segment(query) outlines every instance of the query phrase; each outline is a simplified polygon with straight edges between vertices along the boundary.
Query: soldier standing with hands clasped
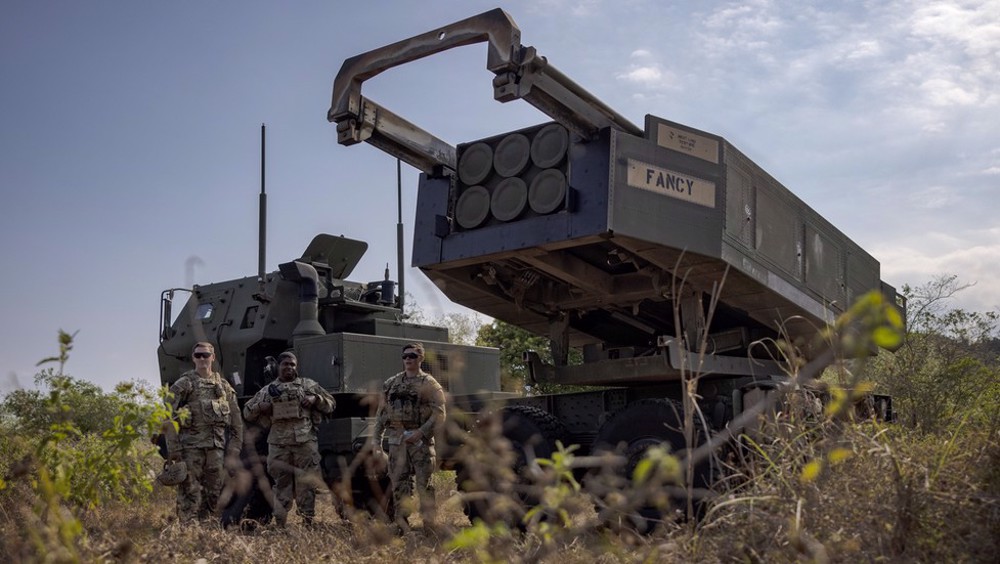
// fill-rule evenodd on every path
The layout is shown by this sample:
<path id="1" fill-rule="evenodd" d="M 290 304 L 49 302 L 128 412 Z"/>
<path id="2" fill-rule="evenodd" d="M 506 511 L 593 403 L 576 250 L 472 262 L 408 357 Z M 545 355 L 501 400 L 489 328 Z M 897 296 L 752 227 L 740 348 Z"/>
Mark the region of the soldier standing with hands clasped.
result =
<path id="1" fill-rule="evenodd" d="M 275 519 L 280 526 L 284 526 L 294 498 L 299 513 L 307 524 L 311 524 L 315 516 L 315 499 L 317 486 L 321 481 L 317 434 L 317 426 L 323 416 L 333 413 L 336 404 L 334 398 L 315 381 L 299 377 L 297 370 L 297 357 L 290 351 L 279 355 L 278 377 L 274 382 L 263 388 L 245 404 L 243 414 L 248 421 L 259 421 L 265 427 L 269 427 L 267 469 L 274 482 L 273 490 Z"/>
<path id="2" fill-rule="evenodd" d="M 222 488 L 224 466 L 234 467 L 239 465 L 243 438 L 243 425 L 234 389 L 220 374 L 212 370 L 215 357 L 215 347 L 209 342 L 197 342 L 191 351 L 196 370 L 186 372 L 170 387 L 172 410 L 180 415 L 178 433 L 166 432 L 168 456 L 173 461 L 183 460 L 187 468 L 187 477 L 177 487 L 177 514 L 180 521 L 189 522 L 197 518 L 204 519 L 215 513 Z M 225 441 L 227 429 L 229 433 L 228 448 Z"/>
<path id="3" fill-rule="evenodd" d="M 421 369 L 421 364 L 424 358 L 424 349 L 422 343 L 411 343 L 403 346 L 402 355 L 404 370 L 388 379 L 384 384 L 376 419 L 374 434 L 374 450 L 381 451 L 384 434 L 389 447 L 389 473 L 397 523 L 404 527 L 408 525 L 405 503 L 412 495 L 414 477 L 425 527 L 433 523 L 435 509 L 433 488 L 430 484 L 430 478 L 436 467 L 436 457 L 433 438 L 445 419 L 445 396 L 442 388 L 435 378 Z"/>

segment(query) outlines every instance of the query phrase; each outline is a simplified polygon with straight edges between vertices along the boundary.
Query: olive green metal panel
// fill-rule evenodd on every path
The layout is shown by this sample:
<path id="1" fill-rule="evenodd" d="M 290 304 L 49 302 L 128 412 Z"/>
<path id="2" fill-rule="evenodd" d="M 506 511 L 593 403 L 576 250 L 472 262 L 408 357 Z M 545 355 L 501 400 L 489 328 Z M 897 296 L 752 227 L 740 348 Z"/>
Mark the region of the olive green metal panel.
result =
<path id="1" fill-rule="evenodd" d="M 317 435 L 318 441 L 318 448 L 321 453 L 334 452 L 351 452 L 354 443 L 371 435 L 374 419 L 372 418 L 351 417 L 340 419 L 326 420 L 320 424 Z"/>
<path id="2" fill-rule="evenodd" d="M 445 341 L 448 337 L 448 332 L 446 328 L 400 322 L 395 320 L 372 318 L 365 318 L 343 326 L 343 332 L 403 338 L 420 341 Z"/>
<path id="3" fill-rule="evenodd" d="M 745 170 L 734 166 L 728 166 L 727 171 L 727 183 L 725 233 L 728 239 L 737 243 L 748 249 L 753 249 L 756 233 L 756 205 L 751 177 Z"/>
<path id="4" fill-rule="evenodd" d="M 298 321 L 298 287 L 293 283 L 282 280 L 276 272 L 266 275 L 264 293 L 270 297 L 266 302 L 254 298 L 261 290 L 254 276 L 195 287 L 188 300 L 172 321 L 170 333 L 162 339 L 158 352 L 161 384 L 170 385 L 181 373 L 193 368 L 189 355 L 195 342 L 208 341 L 216 346 L 217 368 L 230 382 L 240 396 L 255 392 L 260 386 L 259 380 L 263 365 L 263 354 L 275 355 L 289 346 L 291 333 Z M 254 380 L 249 389 L 245 389 L 248 380 Z M 262 346 L 264 350 L 258 355 L 255 351 Z"/>
<path id="5" fill-rule="evenodd" d="M 295 347 L 299 355 L 300 374 L 315 380 L 331 391 L 337 393 L 368 393 L 380 391 L 386 379 L 402 370 L 401 356 L 402 346 L 417 339 L 388 337 L 347 333 L 339 333 L 298 340 Z M 438 342 L 422 341 L 425 348 L 425 370 L 430 372 L 451 395 L 465 395 L 485 391 L 494 391 L 500 388 L 498 350 L 493 348 L 475 347 Z"/>
<path id="6" fill-rule="evenodd" d="M 367 250 L 368 246 L 366 242 L 351 239 L 341 236 L 335 236 L 327 234 L 317 234 L 303 253 L 301 260 L 308 262 L 317 262 L 325 264 L 330 267 L 332 278 L 343 279 L 349 276 Z"/>
<path id="7" fill-rule="evenodd" d="M 792 205 L 777 192 L 766 187 L 758 187 L 756 202 L 758 218 L 755 241 L 755 248 L 760 258 L 768 262 L 788 276 L 798 280 L 801 279 L 802 238 L 801 233 L 801 218 Z"/>
<path id="8" fill-rule="evenodd" d="M 854 245 L 849 245 L 846 260 L 847 267 L 846 290 L 846 298 L 849 305 L 871 290 L 880 288 L 879 271 L 879 264 L 873 257 Z M 894 298 L 895 290 L 889 296 L 890 300 Z"/>
<path id="9" fill-rule="evenodd" d="M 458 169 L 450 182 L 424 175 L 420 178 L 413 260 L 454 301 L 546 337 L 564 332 L 570 347 L 604 343 L 613 348 L 637 347 L 648 354 L 652 337 L 677 334 L 672 307 L 677 306 L 675 281 L 683 278 L 686 291 L 706 296 L 718 290 L 721 313 L 711 321 L 711 333 L 742 334 L 753 340 L 781 335 L 805 341 L 847 307 L 846 286 L 878 288 L 878 264 L 805 203 L 721 137 L 649 115 L 643 136 L 611 128 L 588 140 L 566 134 L 558 125 L 543 124 L 458 145 Z M 567 185 L 536 183 L 545 173 L 566 178 Z M 665 374 L 628 375 L 629 381 L 666 380 Z M 727 350 L 746 349 L 742 342 Z"/>
<path id="10" fill-rule="evenodd" d="M 611 204 L 609 212 L 609 230 L 618 235 L 626 236 L 692 253 L 720 257 L 725 209 L 724 184 L 721 167 L 714 162 L 679 153 L 650 142 L 646 139 L 619 132 L 613 132 L 611 150 Z"/>
<path id="11" fill-rule="evenodd" d="M 846 298 L 844 273 L 845 269 L 844 253 L 840 244 L 812 225 L 805 225 L 805 280 L 808 288 L 817 294 L 823 301 L 828 303 L 843 304 Z"/>
<path id="12" fill-rule="evenodd" d="M 754 310 L 773 319 L 801 310 L 819 321 L 828 321 L 862 293 L 879 287 L 879 266 L 877 261 L 770 175 L 723 138 L 652 116 L 647 116 L 646 137 L 672 154 L 664 163 L 683 156 L 693 159 L 692 172 L 710 180 L 715 144 L 720 148 L 723 171 L 718 174 L 725 181 L 719 183 L 719 198 L 725 202 L 722 251 L 719 255 L 731 266 L 764 285 L 762 292 L 756 294 L 750 286 L 740 290 L 755 299 L 729 298 L 730 303 L 755 315 Z M 669 239 L 669 244 L 689 242 L 681 237 Z"/>

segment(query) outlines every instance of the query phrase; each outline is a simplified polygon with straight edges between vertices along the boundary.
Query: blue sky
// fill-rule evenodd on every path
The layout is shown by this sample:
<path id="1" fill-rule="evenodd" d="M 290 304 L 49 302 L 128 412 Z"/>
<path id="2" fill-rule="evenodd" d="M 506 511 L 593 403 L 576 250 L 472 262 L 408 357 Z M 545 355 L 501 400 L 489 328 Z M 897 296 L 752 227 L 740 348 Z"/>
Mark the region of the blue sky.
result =
<path id="1" fill-rule="evenodd" d="M 159 293 L 166 288 L 219 281 L 256 273 L 260 123 L 267 123 L 268 269 L 299 256 L 314 234 L 324 231 L 369 241 L 370 249 L 351 279 L 380 280 L 387 261 L 395 268 L 396 160 L 369 146 L 341 147 L 326 117 L 333 78 L 346 58 L 498 6 L 482 1 L 387 2 L 99 2 L 8 0 L 0 5 L 0 203 L 0 257 L 4 281 L 0 299 L 0 392 L 31 383 L 37 360 L 55 354 L 57 330 L 79 331 L 67 372 L 107 387 L 126 379 L 159 380 L 156 358 Z M 662 2 L 658 0 L 534 0 L 503 3 L 522 31 L 522 44 L 535 46 L 549 62 L 636 124 L 649 113 L 724 136 L 882 262 L 882 279 L 896 285 L 919 284 L 944 273 L 976 285 L 962 292 L 952 305 L 978 311 L 1000 309 L 1000 1 L 785 2 Z M 453 144 L 548 121 L 525 102 L 495 103 L 483 45 L 476 44 L 388 72 L 364 84 L 366 95 Z M 456 310 L 414 269 L 407 274 L 408 289 L 429 314 Z M 404 165 L 404 218 L 408 253 L 417 171 Z"/>

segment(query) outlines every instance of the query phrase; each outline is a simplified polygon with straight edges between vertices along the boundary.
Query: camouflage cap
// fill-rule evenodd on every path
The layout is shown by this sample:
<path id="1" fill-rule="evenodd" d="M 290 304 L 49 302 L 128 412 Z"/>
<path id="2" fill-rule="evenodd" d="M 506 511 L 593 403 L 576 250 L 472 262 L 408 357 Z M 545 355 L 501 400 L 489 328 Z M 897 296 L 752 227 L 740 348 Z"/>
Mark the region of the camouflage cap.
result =
<path id="1" fill-rule="evenodd" d="M 298 363 L 297 357 L 293 352 L 289 351 L 285 351 L 278 356 L 278 360 L 279 364 L 284 359 L 288 358 L 297 363 Z"/>

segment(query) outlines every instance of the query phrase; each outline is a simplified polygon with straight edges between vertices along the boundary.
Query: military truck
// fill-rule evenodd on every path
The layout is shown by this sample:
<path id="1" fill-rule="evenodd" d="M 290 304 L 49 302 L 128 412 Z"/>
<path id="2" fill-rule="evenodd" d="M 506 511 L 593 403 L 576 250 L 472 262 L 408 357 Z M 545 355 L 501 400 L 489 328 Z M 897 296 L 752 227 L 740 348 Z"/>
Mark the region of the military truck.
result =
<path id="1" fill-rule="evenodd" d="M 300 375 L 317 381 L 336 398 L 337 407 L 333 415 L 319 424 L 318 441 L 323 477 L 344 502 L 376 512 L 392 512 L 386 492 L 387 477 L 371 480 L 357 458 L 370 442 L 378 394 L 385 379 L 402 369 L 399 355 L 404 343 L 421 340 L 428 349 L 424 368 L 433 373 L 449 395 L 454 410 L 475 411 L 500 391 L 498 351 L 493 348 L 449 344 L 448 329 L 408 322 L 403 317 L 395 282 L 389 279 L 388 268 L 383 280 L 359 283 L 346 280 L 367 250 L 367 242 L 319 233 L 306 248 L 302 256 L 279 265 L 277 271 L 265 272 L 261 266 L 258 275 L 182 289 L 165 290 L 161 295 L 159 361 L 161 383 L 168 386 L 192 366 L 190 354 L 194 343 L 204 340 L 215 344 L 219 371 L 236 390 L 241 406 L 277 375 L 267 361 L 290 349 L 298 355 Z M 224 518 L 233 521 L 240 519 L 247 504 L 250 517 L 267 521 L 271 512 L 256 489 L 242 493 Z M 243 448 L 248 467 L 260 470 L 259 457 L 266 455 L 266 434 L 251 426 L 246 433 L 254 448 Z M 188 299 L 176 316 L 172 313 L 173 303 L 184 293 Z"/>
<path id="2" fill-rule="evenodd" d="M 677 451 L 687 448 L 680 430 L 685 412 L 683 382 L 697 381 L 696 402 L 712 430 L 719 430 L 789 376 L 773 344 L 780 340 L 798 345 L 807 359 L 820 354 L 808 344 L 856 299 L 873 290 L 900 304 L 895 288 L 880 280 L 879 262 L 723 137 L 650 114 L 639 128 L 560 72 L 533 47 L 522 45 L 519 28 L 505 11 L 495 9 L 347 59 L 335 78 L 328 120 L 336 124 L 338 143 L 348 146 L 366 142 L 420 170 L 412 261 L 453 302 L 550 339 L 553 364 L 544 364 L 536 353 L 526 355 L 536 382 L 600 387 L 583 392 L 529 396 L 506 401 L 504 432 L 519 449 L 531 442 L 534 455 L 551 454 L 555 440 L 580 446 L 583 454 L 621 448 L 631 468 L 651 445 L 668 443 Z M 493 74 L 494 99 L 503 103 L 523 98 L 553 120 L 452 145 L 362 95 L 363 82 L 389 69 L 456 47 L 486 42 L 488 70 Z M 582 351 L 583 364 L 567 363 L 570 348 Z M 881 398 L 884 413 L 892 408 L 888 398 Z M 698 472 L 702 483 L 709 481 L 709 472 Z"/>

